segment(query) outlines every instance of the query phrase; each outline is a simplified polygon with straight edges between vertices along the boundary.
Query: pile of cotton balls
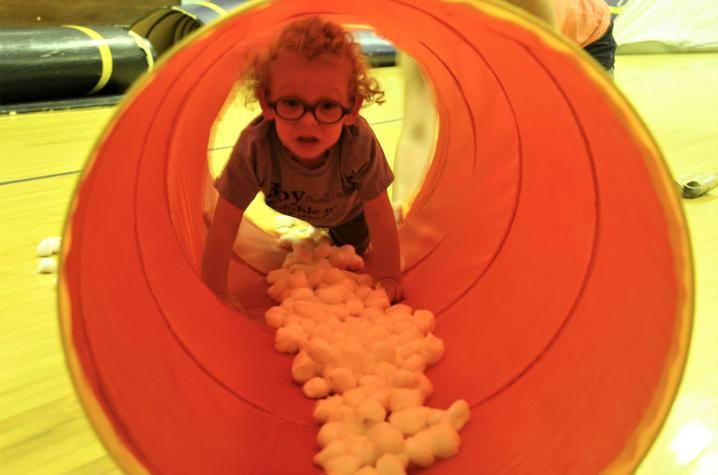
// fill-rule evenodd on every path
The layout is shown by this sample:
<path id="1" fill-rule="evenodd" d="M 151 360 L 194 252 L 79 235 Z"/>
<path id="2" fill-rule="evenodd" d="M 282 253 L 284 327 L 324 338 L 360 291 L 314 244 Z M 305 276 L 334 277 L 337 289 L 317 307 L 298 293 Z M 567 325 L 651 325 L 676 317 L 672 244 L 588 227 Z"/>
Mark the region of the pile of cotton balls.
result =
<path id="1" fill-rule="evenodd" d="M 59 253 L 61 242 L 61 237 L 50 237 L 42 240 L 37 246 L 36 251 L 37 256 L 41 258 L 38 262 L 37 267 L 37 272 L 43 274 L 49 274 L 57 272 L 57 260 L 51 256 L 53 256 Z"/>
<path id="2" fill-rule="evenodd" d="M 391 305 L 383 289 L 375 289 L 370 275 L 357 273 L 365 264 L 351 246 L 334 247 L 324 238 L 317 240 L 310 238 L 297 242 L 280 268 L 267 274 L 269 296 L 280 304 L 269 309 L 265 315 L 266 322 L 275 329 L 275 350 L 296 355 L 292 367 L 292 377 L 303 389 L 305 395 L 318 400 L 312 417 L 321 426 L 317 439 L 321 449 L 313 460 L 329 474 L 386 475 L 405 474 L 409 465 L 426 467 L 434 463 L 436 458 L 447 458 L 457 453 L 460 442 L 458 433 L 470 418 L 467 401 L 457 400 L 445 411 L 424 406 L 424 402 L 433 392 L 432 382 L 423 374 L 427 366 L 437 363 L 444 354 L 444 342 L 433 334 L 435 317 L 429 310 L 415 310 L 404 304 Z"/>

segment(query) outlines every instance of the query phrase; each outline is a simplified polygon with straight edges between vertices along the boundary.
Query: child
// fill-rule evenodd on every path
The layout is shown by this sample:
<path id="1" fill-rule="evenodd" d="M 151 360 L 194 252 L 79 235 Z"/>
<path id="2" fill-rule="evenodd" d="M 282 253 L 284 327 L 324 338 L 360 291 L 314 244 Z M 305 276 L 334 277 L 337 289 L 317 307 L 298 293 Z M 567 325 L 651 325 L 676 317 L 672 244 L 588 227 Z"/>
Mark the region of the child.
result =
<path id="1" fill-rule="evenodd" d="M 363 102 L 382 102 L 383 93 L 374 79 L 367 77 L 367 68 L 358 45 L 340 25 L 314 17 L 294 21 L 284 28 L 265 53 L 257 55 L 245 75 L 253 97 L 259 101 L 262 113 L 242 131 L 227 165 L 215 184 L 219 194 L 213 221 L 205 242 L 202 266 L 202 280 L 225 301 L 239 310 L 242 305 L 227 293 L 227 273 L 233 245 L 245 209 L 260 190 L 265 194 L 265 202 L 276 211 L 304 220 L 317 227 L 327 228 L 335 245 L 352 244 L 360 255 L 371 245 L 371 256 L 368 260 L 368 270 L 394 303 L 403 298 L 399 258 L 399 239 L 392 208 L 386 190 L 394 178 L 383 152 L 370 126 L 358 113 Z"/>

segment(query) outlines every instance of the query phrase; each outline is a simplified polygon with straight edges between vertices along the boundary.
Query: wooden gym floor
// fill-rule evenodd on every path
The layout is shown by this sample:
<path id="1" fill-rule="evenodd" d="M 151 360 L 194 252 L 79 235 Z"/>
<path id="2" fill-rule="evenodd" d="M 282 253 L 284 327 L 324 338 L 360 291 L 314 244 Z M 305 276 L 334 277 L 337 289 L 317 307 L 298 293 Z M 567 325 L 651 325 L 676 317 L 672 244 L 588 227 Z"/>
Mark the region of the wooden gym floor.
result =
<path id="1" fill-rule="evenodd" d="M 65 365 L 55 306 L 55 275 L 37 275 L 35 246 L 44 238 L 61 234 L 67 207 L 84 161 L 115 108 L 100 108 L 0 116 L 0 471 L 3 475 L 60 474 L 98 474 L 120 473 L 94 434 L 77 399 Z M 664 474 L 718 474 L 718 290 L 718 189 L 705 197 L 683 201 L 692 239 L 696 280 L 696 307 L 693 339 L 683 383 L 667 422 L 638 473 L 647 475 Z M 718 172 L 718 54 L 686 54 L 682 55 L 618 56 L 615 80 L 653 132 L 675 177 L 690 172 Z M 388 155 L 392 155 L 401 126 L 401 81 L 395 68 L 384 68 L 380 78 L 390 95 L 386 104 L 365 114 L 376 130 Z M 221 160 L 228 152 L 232 142 L 218 129 L 212 159 Z"/>

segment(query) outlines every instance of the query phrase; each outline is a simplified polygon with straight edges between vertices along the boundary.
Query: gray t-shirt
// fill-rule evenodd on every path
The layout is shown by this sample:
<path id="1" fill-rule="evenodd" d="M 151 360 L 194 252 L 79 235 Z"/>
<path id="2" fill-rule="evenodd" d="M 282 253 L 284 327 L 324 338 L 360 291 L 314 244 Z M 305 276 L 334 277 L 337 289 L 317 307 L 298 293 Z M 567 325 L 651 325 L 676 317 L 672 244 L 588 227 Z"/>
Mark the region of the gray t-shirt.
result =
<path id="1" fill-rule="evenodd" d="M 289 151 L 283 146 L 276 133 L 274 121 L 258 116 L 242 131 L 224 170 L 214 184 L 222 197 L 244 211 L 260 190 L 264 193 L 266 204 L 278 212 L 304 220 L 317 227 L 333 227 L 357 217 L 363 210 L 363 202 L 376 197 L 387 189 L 394 177 L 379 143 L 371 128 L 364 118 L 358 116 L 354 124 L 344 127 L 338 141 L 328 152 L 328 157 L 319 168 L 310 169 L 293 160 Z"/>

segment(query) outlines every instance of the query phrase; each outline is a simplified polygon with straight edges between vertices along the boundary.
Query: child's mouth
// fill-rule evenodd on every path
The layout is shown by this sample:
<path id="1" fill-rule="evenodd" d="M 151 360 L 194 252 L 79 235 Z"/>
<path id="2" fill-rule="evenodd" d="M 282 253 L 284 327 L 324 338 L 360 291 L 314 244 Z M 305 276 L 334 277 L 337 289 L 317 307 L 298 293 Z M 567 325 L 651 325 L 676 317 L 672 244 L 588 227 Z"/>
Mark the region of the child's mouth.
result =
<path id="1" fill-rule="evenodd" d="M 318 143 L 319 139 L 315 137 L 309 136 L 299 136 L 298 138 L 297 136 L 297 141 L 304 144 L 311 144 Z"/>

